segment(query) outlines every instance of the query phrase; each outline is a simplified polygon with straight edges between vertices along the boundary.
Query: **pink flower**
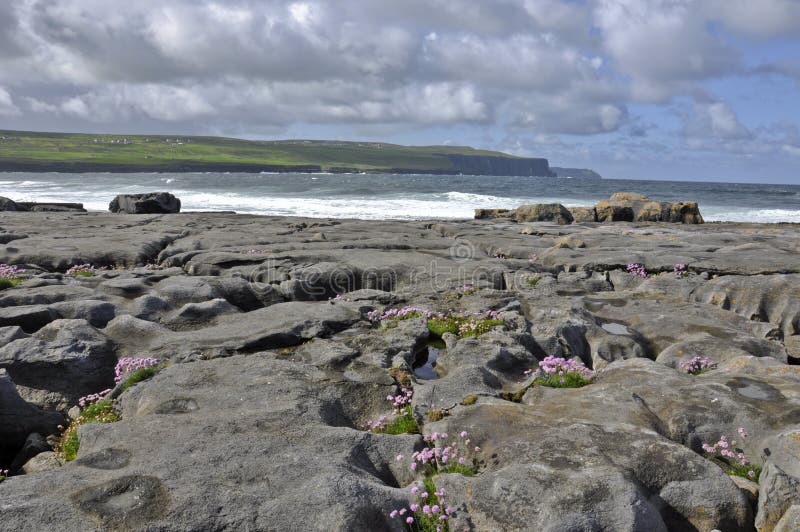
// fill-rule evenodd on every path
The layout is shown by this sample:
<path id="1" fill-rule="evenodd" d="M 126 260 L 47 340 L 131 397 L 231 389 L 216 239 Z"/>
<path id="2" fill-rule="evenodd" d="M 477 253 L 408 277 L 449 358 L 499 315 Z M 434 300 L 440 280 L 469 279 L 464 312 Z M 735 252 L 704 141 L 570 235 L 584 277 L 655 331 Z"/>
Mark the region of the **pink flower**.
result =
<path id="1" fill-rule="evenodd" d="M 412 524 L 414 522 L 414 518 L 410 516 L 406 518 L 406 523 L 408 524 Z"/>
<path id="2" fill-rule="evenodd" d="M 419 492 L 419 488 L 417 486 L 413 486 L 410 491 L 411 491 L 411 493 L 415 494 Z"/>
<path id="3" fill-rule="evenodd" d="M 390 514 L 390 517 L 394 519 L 395 518 L 398 516 L 398 512 L 397 510 L 393 510 Z"/>
<path id="4" fill-rule="evenodd" d="M 466 438 L 468 434 L 467 431 L 463 431 L 460 433 L 460 437 L 462 438 Z"/>
<path id="5" fill-rule="evenodd" d="M 423 513 L 427 515 L 431 513 L 431 507 L 428 505 L 424 505 L 422 508 Z"/>
<path id="6" fill-rule="evenodd" d="M 419 505 L 417 504 L 411 504 L 410 506 L 410 510 L 413 512 L 415 512 L 419 510 Z"/>
<path id="7" fill-rule="evenodd" d="M 402 454 L 398 454 L 396 458 L 396 461 L 402 461 L 404 460 L 404 456 Z"/>
<path id="8" fill-rule="evenodd" d="M 434 505 L 431 507 L 431 511 L 434 513 L 438 513 L 440 512 L 440 508 L 438 505 Z"/>

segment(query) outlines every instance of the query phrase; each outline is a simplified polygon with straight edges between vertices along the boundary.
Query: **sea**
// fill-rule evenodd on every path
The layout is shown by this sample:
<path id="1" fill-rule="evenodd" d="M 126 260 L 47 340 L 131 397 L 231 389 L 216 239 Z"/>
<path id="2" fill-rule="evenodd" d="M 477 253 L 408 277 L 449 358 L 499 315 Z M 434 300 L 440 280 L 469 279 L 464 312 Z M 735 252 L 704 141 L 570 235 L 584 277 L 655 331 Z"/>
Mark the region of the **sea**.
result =
<path id="1" fill-rule="evenodd" d="M 800 223 L 800 185 L 749 184 L 693 181 L 668 181 L 451 175 L 255 173 L 32 173 L 0 173 L 0 195 L 16 201 L 82 202 L 87 210 L 106 211 L 111 199 L 117 194 L 169 191 L 181 199 L 183 211 L 235 211 L 241 213 L 329 218 L 390 219 L 472 219 L 475 208 L 514 208 L 523 204 L 557 202 L 569 207 L 592 205 L 618 191 L 637 192 L 662 201 L 697 201 L 706 221 L 785 222 Z"/>

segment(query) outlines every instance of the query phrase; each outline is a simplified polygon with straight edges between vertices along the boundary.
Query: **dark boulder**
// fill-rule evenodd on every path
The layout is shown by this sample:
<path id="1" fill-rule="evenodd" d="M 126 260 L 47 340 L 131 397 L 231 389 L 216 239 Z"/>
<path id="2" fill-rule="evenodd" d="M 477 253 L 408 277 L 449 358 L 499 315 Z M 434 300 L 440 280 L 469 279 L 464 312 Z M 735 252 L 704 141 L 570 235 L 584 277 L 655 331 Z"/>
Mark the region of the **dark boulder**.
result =
<path id="1" fill-rule="evenodd" d="M 23 210 L 18 206 L 16 202 L 8 198 L 0 196 L 0 211 L 16 211 Z"/>
<path id="2" fill-rule="evenodd" d="M 114 213 L 133 214 L 153 214 L 176 213 L 180 212 L 181 203 L 179 199 L 167 192 L 153 192 L 155 193 L 133 194 L 125 194 L 116 196 L 109 204 L 109 210 Z"/>

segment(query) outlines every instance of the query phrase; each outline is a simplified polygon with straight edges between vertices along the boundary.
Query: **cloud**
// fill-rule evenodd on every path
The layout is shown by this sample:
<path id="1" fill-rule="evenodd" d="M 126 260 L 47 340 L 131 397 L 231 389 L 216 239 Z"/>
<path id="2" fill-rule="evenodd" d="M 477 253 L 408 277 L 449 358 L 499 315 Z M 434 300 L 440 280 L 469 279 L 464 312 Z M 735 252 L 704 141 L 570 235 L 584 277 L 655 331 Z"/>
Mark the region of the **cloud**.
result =
<path id="1" fill-rule="evenodd" d="M 10 95 L 7 90 L 0 86 L 0 116 L 15 116 L 21 114 L 19 108 L 14 104 Z"/>
<path id="2" fill-rule="evenodd" d="M 744 139 L 751 138 L 752 134 L 746 127 L 742 125 L 737 116 L 729 106 L 722 102 L 713 102 L 709 103 L 696 103 L 686 125 L 686 132 L 688 137 L 705 138 L 711 137 L 719 139 Z"/>
<path id="3" fill-rule="evenodd" d="M 708 16 L 721 21 L 732 30 L 756 37 L 767 38 L 783 35 L 800 35 L 800 3 L 795 0 L 711 0 L 706 3 Z"/>
<path id="4" fill-rule="evenodd" d="M 607 52 L 623 73 L 630 77 L 634 96 L 638 101 L 657 102 L 667 100 L 676 94 L 689 92 L 696 81 L 733 74 L 741 68 L 740 53 L 725 41 L 709 32 L 706 19 L 691 7 L 695 4 L 688 0 L 599 0 L 595 12 L 597 22 L 603 33 L 603 43 Z"/>
<path id="5" fill-rule="evenodd" d="M 521 154 L 592 154 L 612 160 L 646 160 L 645 151 L 673 149 L 791 153 L 800 143 L 763 131 L 733 92 L 718 87 L 745 73 L 768 95 L 777 74 L 800 80 L 800 70 L 790 54 L 770 48 L 772 41 L 797 46 L 800 3 L 794 0 L 380 0 L 138 0 L 129 3 L 104 0 L 27 0 L 0 2 L 0 109 L 5 127 L 132 132 L 177 131 L 202 134 L 222 132 L 252 137 L 302 131 L 342 138 L 364 135 L 436 138 L 512 149 Z M 748 49 L 752 42 L 763 58 Z"/>

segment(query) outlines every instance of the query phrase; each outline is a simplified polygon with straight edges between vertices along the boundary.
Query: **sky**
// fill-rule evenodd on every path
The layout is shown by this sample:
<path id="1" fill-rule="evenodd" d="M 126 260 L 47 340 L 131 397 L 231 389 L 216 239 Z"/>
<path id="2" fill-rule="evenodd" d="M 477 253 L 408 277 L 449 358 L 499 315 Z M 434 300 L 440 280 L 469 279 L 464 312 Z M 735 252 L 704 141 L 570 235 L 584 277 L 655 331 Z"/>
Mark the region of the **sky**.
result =
<path id="1" fill-rule="evenodd" d="M 800 183 L 800 0 L 331 0 L 0 0 L 0 129 L 78 132 L 222 135 L 256 139 L 298 138 L 382 141 L 413 145 L 454 144 L 548 158 L 552 165 L 593 168 L 607 178 Z"/>

